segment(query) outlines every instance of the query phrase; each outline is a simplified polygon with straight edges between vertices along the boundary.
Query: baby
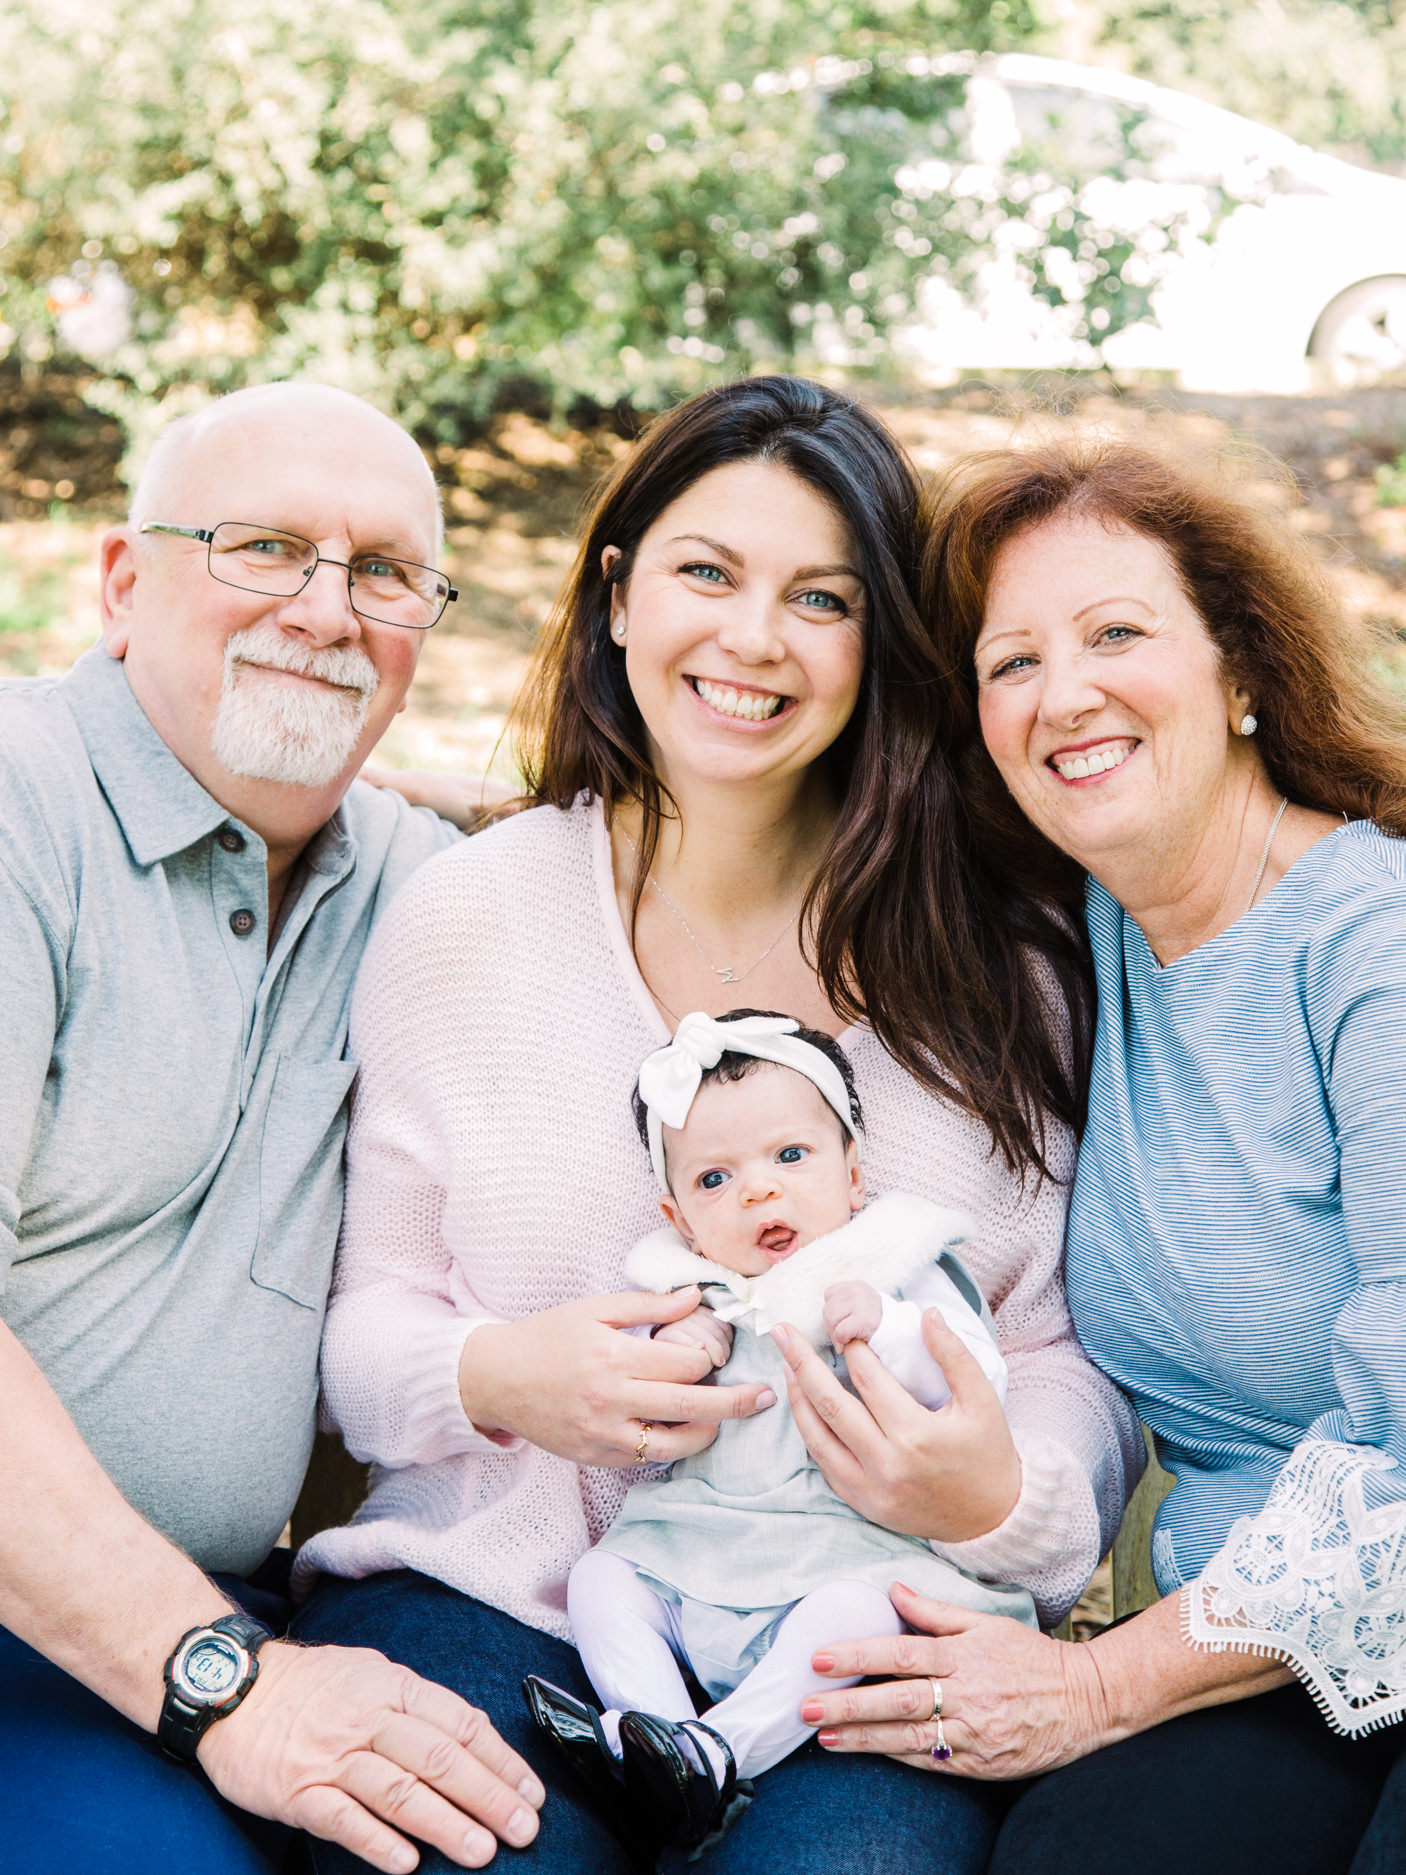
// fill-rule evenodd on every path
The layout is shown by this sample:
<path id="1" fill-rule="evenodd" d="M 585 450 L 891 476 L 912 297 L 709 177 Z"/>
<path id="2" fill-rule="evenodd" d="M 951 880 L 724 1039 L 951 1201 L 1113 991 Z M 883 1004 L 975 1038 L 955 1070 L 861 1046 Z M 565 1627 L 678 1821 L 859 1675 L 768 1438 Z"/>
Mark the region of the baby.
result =
<path id="1" fill-rule="evenodd" d="M 697 1282 L 703 1301 L 691 1315 L 654 1332 L 701 1349 L 728 1383 L 765 1381 L 779 1398 L 771 1412 L 724 1424 L 711 1447 L 632 1487 L 614 1527 L 571 1571 L 567 1606 L 585 1669 L 605 1709 L 597 1713 L 535 1679 L 524 1687 L 536 1719 L 583 1769 L 595 1751 L 600 1776 L 628 1788 L 635 1812 L 652 1812 L 662 1839 L 692 1845 L 723 1828 L 739 1803 L 735 1784 L 770 1768 L 812 1735 L 798 1714 L 807 1693 L 848 1683 L 815 1674 L 810 1657 L 822 1645 L 904 1631 L 886 1591 L 896 1577 L 932 1597 L 1036 1623 L 1031 1597 L 1016 1586 L 983 1584 L 934 1554 L 924 1541 L 871 1525 L 830 1491 L 785 1405 L 787 1371 L 769 1331 L 782 1321 L 803 1332 L 844 1377 L 844 1346 L 861 1339 L 924 1406 L 943 1406 L 950 1392 L 920 1333 L 922 1310 L 936 1304 L 1004 1399 L 1005 1373 L 984 1300 L 949 1247 L 974 1234 L 969 1219 L 914 1197 L 891 1193 L 867 1207 L 859 1151 L 861 1115 L 848 1059 L 833 1040 L 783 1017 L 739 1010 L 718 1020 L 694 1013 L 643 1066 L 634 1102 L 671 1226 L 637 1243 L 625 1266 L 632 1283 L 662 1293 Z M 683 1675 L 688 1668 L 711 1703 L 701 1722 Z"/>

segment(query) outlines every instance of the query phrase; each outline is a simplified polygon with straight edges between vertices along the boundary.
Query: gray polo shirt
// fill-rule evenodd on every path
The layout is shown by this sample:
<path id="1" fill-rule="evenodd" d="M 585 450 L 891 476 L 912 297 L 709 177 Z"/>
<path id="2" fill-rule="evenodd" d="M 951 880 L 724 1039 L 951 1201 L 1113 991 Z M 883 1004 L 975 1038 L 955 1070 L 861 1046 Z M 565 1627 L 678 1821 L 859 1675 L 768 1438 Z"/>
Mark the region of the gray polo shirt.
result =
<path id="1" fill-rule="evenodd" d="M 355 1066 L 345 1055 L 353 975 L 374 919 L 412 868 L 458 836 L 433 816 L 359 782 L 308 850 L 271 952 L 268 943 L 265 845 L 200 787 L 152 729 L 117 662 L 95 649 L 61 681 L 0 686 L 0 1313 L 43 1369 L 100 1462 L 133 1504 L 203 1566 L 247 1573 L 274 1545 L 298 1492 L 313 1435 L 318 1345 L 340 1215 L 346 1102 Z"/>

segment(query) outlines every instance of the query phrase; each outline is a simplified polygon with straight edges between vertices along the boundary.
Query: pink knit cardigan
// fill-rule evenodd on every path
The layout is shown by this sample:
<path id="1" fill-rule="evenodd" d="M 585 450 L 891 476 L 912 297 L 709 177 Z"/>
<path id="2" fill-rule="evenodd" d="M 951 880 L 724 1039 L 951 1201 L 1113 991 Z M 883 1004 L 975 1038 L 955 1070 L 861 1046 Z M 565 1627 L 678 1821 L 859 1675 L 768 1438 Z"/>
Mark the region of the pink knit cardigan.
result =
<path id="1" fill-rule="evenodd" d="M 354 1454 L 379 1466 L 367 1501 L 351 1525 L 317 1535 L 297 1558 L 300 1584 L 318 1570 L 354 1577 L 408 1565 L 564 1639 L 567 1569 L 614 1519 L 631 1472 L 579 1466 L 520 1440 L 487 1439 L 464 1416 L 457 1385 L 458 1360 L 475 1328 L 624 1287 L 623 1255 L 660 1217 L 649 1160 L 634 1128 L 629 1099 L 643 1057 L 669 1037 L 632 958 L 617 907 L 602 808 L 582 802 L 570 811 L 530 810 L 443 854 L 417 871 L 378 927 L 357 985 L 350 1036 L 360 1064 L 350 1136 L 345 1221 L 322 1353 L 325 1406 Z M 980 1539 L 933 1547 L 976 1574 L 1029 1587 L 1046 1621 L 1056 1621 L 1079 1594 L 1111 1536 L 1142 1453 L 1135 1421 L 1120 1395 L 1088 1361 L 1073 1333 L 1059 1275 L 1066 1187 L 1013 1179 L 994 1158 L 982 1125 L 922 1089 L 862 1027 L 840 1038 L 851 1055 L 867 1123 L 865 1166 L 871 1196 L 898 1188 L 974 1214 L 982 1234 L 962 1254 L 989 1299 L 1009 1374 L 1007 1411 L 1024 1469 L 1021 1496 L 1006 1522 Z"/>

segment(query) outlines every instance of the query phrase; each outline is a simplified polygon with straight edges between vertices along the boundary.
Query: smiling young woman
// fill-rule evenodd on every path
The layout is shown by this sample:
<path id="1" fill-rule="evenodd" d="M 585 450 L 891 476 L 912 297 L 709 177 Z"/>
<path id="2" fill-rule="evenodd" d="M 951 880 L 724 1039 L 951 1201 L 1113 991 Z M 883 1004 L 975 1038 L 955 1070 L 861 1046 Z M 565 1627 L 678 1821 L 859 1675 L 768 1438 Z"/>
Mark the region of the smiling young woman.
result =
<path id="1" fill-rule="evenodd" d="M 933 1546 L 974 1575 L 1028 1589 L 1048 1620 L 1058 1621 L 1093 1570 L 1137 1462 L 1133 1420 L 1073 1340 L 1059 1270 L 1075 1098 L 1059 984 L 1082 985 L 1080 947 L 1025 880 L 1015 936 L 991 907 L 989 946 L 953 936 L 972 906 L 931 643 L 914 601 L 921 504 L 913 471 L 881 425 L 853 401 L 800 379 L 766 378 L 722 386 L 663 416 L 623 461 L 587 521 L 581 555 L 549 629 L 518 723 L 532 805 L 421 871 L 381 924 L 356 991 L 351 1044 L 360 1062 L 340 1258 L 323 1346 L 324 1394 L 350 1448 L 381 1467 L 354 1525 L 317 1536 L 298 1561 L 303 1578 L 324 1571 L 298 1631 L 376 1646 L 474 1696 L 541 1769 L 551 1793 L 527 1860 L 537 1869 L 625 1870 L 630 1822 L 607 1828 L 557 1778 L 526 1730 L 518 1684 L 528 1672 L 589 1699 L 566 1621 L 566 1574 L 617 1516 L 632 1467 L 703 1452 L 723 1421 L 790 1409 L 761 1381 L 702 1386 L 711 1362 L 695 1348 L 620 1328 L 663 1326 L 694 1309 L 696 1288 L 663 1298 L 623 1291 L 626 1248 L 659 1223 L 659 1191 L 630 1106 L 640 1068 L 690 1012 L 769 1006 L 844 1041 L 870 1126 L 864 1169 L 871 1191 L 910 1191 L 981 1220 L 966 1260 L 1013 1355 L 1005 1406 L 979 1368 L 963 1410 L 931 1413 L 856 1346 L 843 1430 L 810 1450 L 836 1495 L 863 1518 Z M 784 1867 L 798 1875 L 899 1866 L 928 1875 L 978 1875 L 992 1839 L 994 1803 L 983 1793 L 871 1763 L 845 1769 L 811 1745 L 766 1772 L 766 1791 L 701 1865 L 714 1872 Z"/>

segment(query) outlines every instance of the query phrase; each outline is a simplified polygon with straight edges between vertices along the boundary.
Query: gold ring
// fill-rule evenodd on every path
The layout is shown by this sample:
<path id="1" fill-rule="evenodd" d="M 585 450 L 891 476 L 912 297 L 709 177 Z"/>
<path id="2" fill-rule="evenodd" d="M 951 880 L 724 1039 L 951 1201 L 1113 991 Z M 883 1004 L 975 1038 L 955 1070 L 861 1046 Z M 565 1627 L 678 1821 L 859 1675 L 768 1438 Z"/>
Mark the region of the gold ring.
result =
<path id="1" fill-rule="evenodd" d="M 941 1682 L 935 1677 L 930 1677 L 929 1681 L 932 1691 L 933 1705 L 929 1718 L 929 1722 L 940 1721 L 943 1704 L 943 1698 Z"/>
<path id="2" fill-rule="evenodd" d="M 641 1465 L 647 1462 L 649 1439 L 652 1423 L 647 1421 L 640 1421 L 640 1437 L 635 1452 L 635 1461 Z"/>

